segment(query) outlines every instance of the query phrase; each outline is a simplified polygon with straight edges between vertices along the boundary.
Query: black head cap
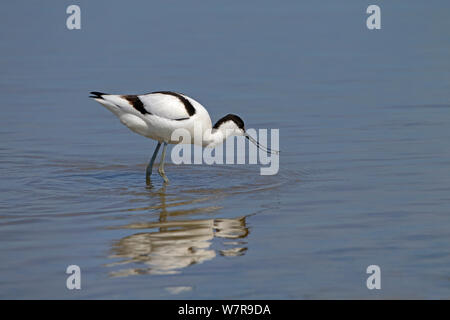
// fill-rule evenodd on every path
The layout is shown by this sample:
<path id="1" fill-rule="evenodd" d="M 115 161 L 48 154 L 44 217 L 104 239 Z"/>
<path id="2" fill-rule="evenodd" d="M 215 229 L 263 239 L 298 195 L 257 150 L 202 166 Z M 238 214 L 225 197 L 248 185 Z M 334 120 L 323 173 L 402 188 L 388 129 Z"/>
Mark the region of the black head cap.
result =
<path id="1" fill-rule="evenodd" d="M 222 124 L 228 121 L 232 121 L 241 129 L 245 131 L 244 125 L 244 121 L 238 116 L 233 114 L 228 114 L 216 122 L 216 123 L 213 127 L 214 129 L 218 129 L 220 126 Z"/>

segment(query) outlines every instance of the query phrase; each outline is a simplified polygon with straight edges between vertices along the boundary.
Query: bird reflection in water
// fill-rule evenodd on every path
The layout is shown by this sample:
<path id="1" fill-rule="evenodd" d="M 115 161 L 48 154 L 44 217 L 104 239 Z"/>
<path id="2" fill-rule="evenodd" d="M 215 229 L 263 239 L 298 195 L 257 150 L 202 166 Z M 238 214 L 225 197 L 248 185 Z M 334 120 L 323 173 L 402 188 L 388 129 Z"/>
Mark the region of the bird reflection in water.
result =
<path id="1" fill-rule="evenodd" d="M 246 216 L 228 219 L 210 219 L 168 220 L 169 217 L 205 212 L 205 207 L 196 209 L 167 211 L 165 187 L 158 191 L 161 201 L 160 205 L 159 222 L 134 223 L 119 227 L 121 229 L 134 229 L 143 231 L 120 239 L 113 244 L 111 258 L 121 260 L 107 265 L 111 267 L 130 264 L 145 265 L 144 267 L 123 269 L 111 272 L 110 277 L 121 277 L 142 274 L 173 274 L 180 273 L 181 269 L 185 268 L 191 265 L 201 263 L 215 258 L 218 254 L 222 256 L 239 256 L 245 254 L 247 249 L 245 239 L 249 232 L 246 223 Z M 216 250 L 211 247 L 215 238 L 220 239 L 218 246 L 224 248 Z M 217 206 L 213 207 L 212 211 L 218 210 Z"/>

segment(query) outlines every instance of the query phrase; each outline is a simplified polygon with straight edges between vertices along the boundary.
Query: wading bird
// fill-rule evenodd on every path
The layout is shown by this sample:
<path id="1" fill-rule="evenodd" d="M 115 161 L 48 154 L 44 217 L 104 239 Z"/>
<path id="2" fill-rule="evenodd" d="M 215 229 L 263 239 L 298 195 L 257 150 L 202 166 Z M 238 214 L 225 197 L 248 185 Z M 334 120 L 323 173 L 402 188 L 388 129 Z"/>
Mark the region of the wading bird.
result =
<path id="1" fill-rule="evenodd" d="M 229 136 L 244 136 L 251 141 L 259 148 L 266 152 L 277 153 L 261 145 L 253 138 L 246 133 L 243 120 L 237 115 L 229 114 L 217 121 L 214 126 L 206 109 L 197 101 L 185 95 L 170 91 L 158 91 L 147 94 L 139 95 L 119 95 L 96 92 L 92 92 L 90 97 L 104 106 L 119 118 L 122 123 L 134 132 L 159 142 L 146 168 L 146 177 L 149 182 L 153 164 L 162 143 L 163 149 L 158 171 L 167 184 L 168 180 L 164 170 L 164 162 L 168 143 L 176 144 L 181 142 L 172 140 L 172 133 L 177 129 L 185 129 L 194 137 L 196 133 L 193 128 L 200 125 L 202 137 L 202 146 L 213 146 L 222 142 Z"/>

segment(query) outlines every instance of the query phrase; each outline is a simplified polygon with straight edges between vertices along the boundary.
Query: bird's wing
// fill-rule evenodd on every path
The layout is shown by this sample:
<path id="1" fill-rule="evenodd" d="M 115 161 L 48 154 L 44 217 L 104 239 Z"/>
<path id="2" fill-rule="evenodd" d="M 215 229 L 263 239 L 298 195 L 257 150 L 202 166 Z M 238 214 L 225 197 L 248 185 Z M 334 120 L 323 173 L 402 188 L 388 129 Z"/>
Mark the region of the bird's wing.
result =
<path id="1" fill-rule="evenodd" d="M 195 114 L 196 110 L 192 104 L 189 97 L 174 92 L 168 91 L 162 91 L 158 92 L 154 92 L 149 94 L 142 95 L 138 95 L 137 98 L 142 102 L 142 106 L 148 113 L 167 119 L 174 120 L 178 120 L 187 119 L 191 116 Z"/>
<path id="2" fill-rule="evenodd" d="M 92 92 L 92 98 L 96 98 L 100 103 L 107 104 L 109 103 L 125 110 L 131 108 L 145 116 L 148 115 L 152 115 L 171 120 L 181 120 L 188 119 L 197 112 L 192 103 L 189 97 L 170 91 L 160 91 L 142 95 L 114 95 L 97 92 Z"/>

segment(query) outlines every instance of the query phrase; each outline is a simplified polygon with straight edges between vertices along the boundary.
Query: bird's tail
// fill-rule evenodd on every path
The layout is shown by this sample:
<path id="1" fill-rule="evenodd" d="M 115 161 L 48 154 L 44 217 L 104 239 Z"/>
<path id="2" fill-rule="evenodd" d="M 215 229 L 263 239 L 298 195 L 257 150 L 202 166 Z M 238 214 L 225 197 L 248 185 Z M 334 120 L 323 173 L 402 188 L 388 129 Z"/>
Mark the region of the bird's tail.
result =
<path id="1" fill-rule="evenodd" d="M 89 97 L 93 99 L 101 104 L 112 112 L 118 116 L 124 112 L 136 112 L 136 110 L 142 113 L 149 113 L 142 107 L 142 102 L 134 95 L 122 95 L 110 94 L 94 91 L 93 91 Z"/>
<path id="2" fill-rule="evenodd" d="M 88 97 L 92 98 L 99 103 L 118 116 L 119 116 L 122 111 L 123 108 L 128 108 L 130 107 L 123 98 L 119 95 L 115 95 L 99 92 L 94 91 L 89 93 L 92 94 Z"/>
<path id="3" fill-rule="evenodd" d="M 90 92 L 91 96 L 88 97 L 93 98 L 103 99 L 102 96 L 105 95 L 109 95 L 106 93 L 99 92 L 93 91 L 95 92 Z"/>

